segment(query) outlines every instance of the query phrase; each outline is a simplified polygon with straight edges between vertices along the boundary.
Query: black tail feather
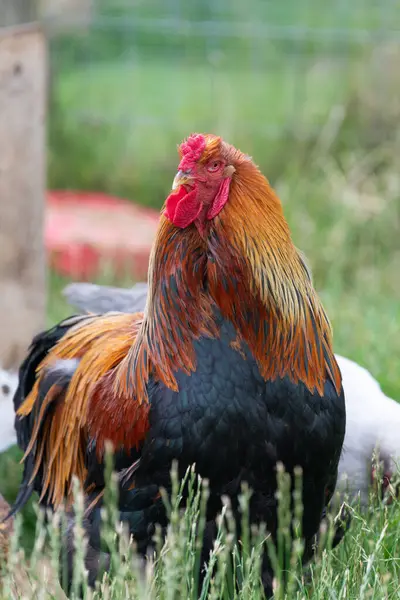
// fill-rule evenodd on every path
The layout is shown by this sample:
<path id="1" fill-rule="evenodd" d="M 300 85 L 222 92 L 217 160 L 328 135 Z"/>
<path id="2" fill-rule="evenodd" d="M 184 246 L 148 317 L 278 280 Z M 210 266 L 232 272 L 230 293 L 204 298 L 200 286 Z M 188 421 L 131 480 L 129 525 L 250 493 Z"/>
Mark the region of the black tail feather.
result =
<path id="1" fill-rule="evenodd" d="M 18 491 L 17 497 L 10 510 L 1 523 L 4 523 L 11 518 L 25 506 L 29 500 L 31 496 L 34 491 L 34 483 L 30 482 L 31 476 L 34 466 L 34 458 L 31 454 L 30 456 L 28 456 L 24 465 L 23 478 Z"/>
<path id="2" fill-rule="evenodd" d="M 68 329 L 75 324 L 74 318 L 70 318 L 49 330 L 36 335 L 33 339 L 27 356 L 20 366 L 18 377 L 18 385 L 14 395 L 14 409 L 16 414 L 23 403 L 31 391 L 35 383 L 37 370 L 41 362 L 58 341 L 63 337 Z M 23 418 L 16 416 L 15 423 L 15 427 L 17 435 L 17 441 L 20 448 L 25 451 L 29 443 L 32 430 L 32 422 L 29 417 Z M 77 320 L 83 317 L 76 317 Z"/>

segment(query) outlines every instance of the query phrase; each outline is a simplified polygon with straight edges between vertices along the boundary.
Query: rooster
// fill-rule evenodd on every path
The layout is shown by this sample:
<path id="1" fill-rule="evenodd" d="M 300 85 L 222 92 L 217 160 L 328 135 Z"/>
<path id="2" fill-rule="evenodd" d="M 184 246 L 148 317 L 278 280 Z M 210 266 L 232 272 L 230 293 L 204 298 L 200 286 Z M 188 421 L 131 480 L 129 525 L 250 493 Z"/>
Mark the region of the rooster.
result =
<path id="1" fill-rule="evenodd" d="M 251 523 L 265 522 L 274 539 L 277 533 L 276 464 L 280 460 L 291 474 L 297 465 L 303 468 L 303 483 L 305 559 L 311 558 L 314 537 L 336 484 L 338 465 L 345 432 L 345 406 L 340 371 L 333 353 L 330 325 L 301 254 L 294 247 L 279 199 L 252 159 L 215 135 L 193 134 L 179 146 L 180 165 L 164 207 L 149 264 L 147 304 L 143 313 L 113 313 L 72 317 L 36 337 L 20 370 L 15 402 L 18 443 L 25 451 L 24 475 L 14 509 L 20 508 L 34 490 L 39 491 L 41 504 L 55 508 L 72 497 L 72 476 L 79 478 L 88 494 L 101 494 L 104 487 L 104 455 L 107 439 L 114 445 L 116 470 L 125 473 L 120 491 L 120 517 L 127 521 L 141 553 L 150 546 L 155 523 L 166 524 L 165 510 L 159 491 L 161 486 L 169 490 L 171 463 L 177 459 L 181 476 L 195 462 L 197 472 L 210 482 L 209 518 L 215 518 L 223 495 L 230 495 L 235 512 L 243 480 L 253 489 L 250 506 Z M 272 592 L 272 570 L 265 555 L 263 582 L 267 596 Z"/>

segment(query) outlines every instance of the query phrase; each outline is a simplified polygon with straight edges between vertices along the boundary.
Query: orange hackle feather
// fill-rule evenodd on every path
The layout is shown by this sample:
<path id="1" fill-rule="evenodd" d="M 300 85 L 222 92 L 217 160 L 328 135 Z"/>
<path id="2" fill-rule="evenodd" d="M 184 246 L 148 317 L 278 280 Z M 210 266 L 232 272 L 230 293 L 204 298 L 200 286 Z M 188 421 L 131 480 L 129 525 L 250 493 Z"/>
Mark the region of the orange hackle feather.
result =
<path id="1" fill-rule="evenodd" d="M 129 384 L 137 389 L 138 396 L 146 395 L 146 384 L 150 373 L 174 391 L 178 389 L 174 372 L 181 370 L 188 375 L 196 369 L 196 362 L 193 341 L 202 337 L 215 337 L 219 333 L 214 321 L 212 302 L 204 287 L 207 259 L 205 243 L 195 227 L 184 230 L 178 229 L 162 215 L 156 240 L 151 253 L 149 265 L 149 287 L 147 303 L 143 325 L 138 335 L 137 343 L 131 348 L 123 367 L 128 374 L 127 381 L 124 377 L 118 378 L 121 385 Z"/>
<path id="2" fill-rule="evenodd" d="M 265 178 L 250 158 L 228 144 L 213 139 L 213 152 L 208 159 L 222 157 L 236 168 L 230 189 L 229 200 L 221 214 L 214 219 L 210 226 L 211 247 L 214 260 L 208 262 L 208 276 L 210 293 L 221 310 L 223 316 L 233 322 L 238 333 L 237 345 L 242 339 L 247 343 L 258 362 L 261 373 L 267 381 L 286 376 L 296 383 L 303 382 L 311 392 L 317 391 L 322 396 L 325 382 L 329 377 L 339 394 L 341 387 L 341 375 L 333 351 L 331 326 L 321 303 L 315 291 L 307 268 L 299 252 L 292 242 L 288 225 L 284 217 L 281 202 Z"/>

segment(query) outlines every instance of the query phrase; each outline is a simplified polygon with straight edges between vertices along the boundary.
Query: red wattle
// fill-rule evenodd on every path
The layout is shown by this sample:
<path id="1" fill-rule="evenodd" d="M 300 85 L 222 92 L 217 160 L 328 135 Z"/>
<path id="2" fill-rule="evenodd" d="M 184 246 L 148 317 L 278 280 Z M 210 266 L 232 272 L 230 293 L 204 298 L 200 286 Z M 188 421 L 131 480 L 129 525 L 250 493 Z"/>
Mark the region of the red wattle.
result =
<path id="1" fill-rule="evenodd" d="M 217 216 L 222 209 L 226 203 L 229 197 L 229 189 L 231 181 L 231 177 L 227 177 L 222 180 L 220 187 L 207 213 L 207 219 L 211 220 Z"/>
<path id="2" fill-rule="evenodd" d="M 185 228 L 195 221 L 199 215 L 201 210 L 201 204 L 196 200 L 197 192 L 196 188 L 192 189 L 191 191 L 187 192 L 184 186 L 180 186 L 178 189 L 170 194 L 167 199 L 164 214 L 174 225 L 181 228 Z"/>

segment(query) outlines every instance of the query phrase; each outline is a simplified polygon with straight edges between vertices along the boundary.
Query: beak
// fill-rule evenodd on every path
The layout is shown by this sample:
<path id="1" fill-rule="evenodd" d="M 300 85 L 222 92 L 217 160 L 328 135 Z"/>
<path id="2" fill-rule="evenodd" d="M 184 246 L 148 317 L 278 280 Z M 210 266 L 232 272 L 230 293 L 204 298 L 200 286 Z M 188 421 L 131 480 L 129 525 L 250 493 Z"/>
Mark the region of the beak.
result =
<path id="1" fill-rule="evenodd" d="M 191 175 L 191 171 L 181 171 L 180 169 L 176 175 L 173 181 L 172 187 L 172 191 L 178 188 L 179 186 L 184 185 L 188 185 L 192 186 L 194 181 L 194 179 Z"/>

